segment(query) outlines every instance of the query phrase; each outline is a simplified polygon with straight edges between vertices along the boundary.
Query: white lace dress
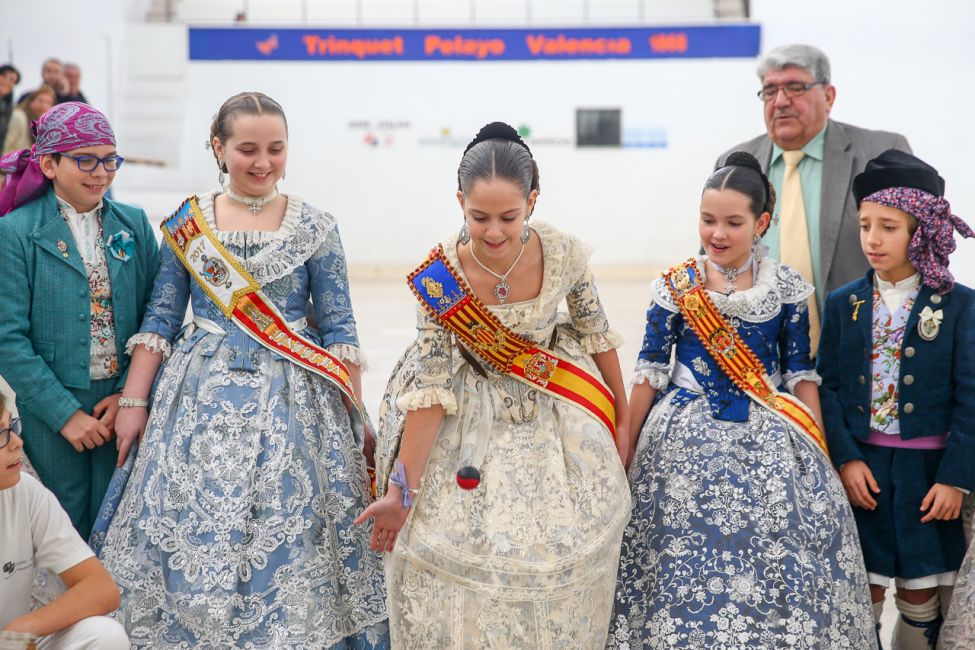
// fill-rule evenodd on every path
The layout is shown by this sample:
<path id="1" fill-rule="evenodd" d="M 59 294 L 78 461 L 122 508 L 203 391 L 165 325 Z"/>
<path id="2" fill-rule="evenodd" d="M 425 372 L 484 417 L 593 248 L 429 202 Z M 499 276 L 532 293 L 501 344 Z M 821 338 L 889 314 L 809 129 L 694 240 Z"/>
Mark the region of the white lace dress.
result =
<path id="1" fill-rule="evenodd" d="M 385 556 L 392 646 L 405 649 L 544 648 L 602 648 L 606 639 L 623 527 L 629 515 L 629 497 L 624 471 L 608 429 L 578 407 L 539 392 L 512 379 L 472 365 L 449 334 L 420 309 L 417 338 L 395 367 L 380 412 L 379 467 L 390 468 L 396 456 L 406 411 L 441 404 L 447 414 L 435 440 L 413 509 L 392 553 Z M 570 359 L 598 377 L 591 354 L 616 348 L 621 341 L 609 328 L 588 267 L 588 250 L 580 242 L 544 224 L 536 224 L 545 263 L 540 296 L 529 301 L 488 308 L 512 329 Z M 455 477 L 460 466 L 477 465 L 483 480 L 475 491 L 460 490 Z M 448 258 L 457 269 L 456 236 L 443 243 Z M 558 308 L 565 299 L 570 315 L 559 319 Z"/>

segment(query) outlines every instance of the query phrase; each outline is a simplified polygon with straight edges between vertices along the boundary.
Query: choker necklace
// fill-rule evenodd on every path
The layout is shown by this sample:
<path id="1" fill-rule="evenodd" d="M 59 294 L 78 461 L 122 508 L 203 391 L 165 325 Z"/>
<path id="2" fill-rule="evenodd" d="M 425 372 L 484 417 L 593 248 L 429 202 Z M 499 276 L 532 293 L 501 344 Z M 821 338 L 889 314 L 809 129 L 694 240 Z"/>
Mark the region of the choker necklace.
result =
<path id="1" fill-rule="evenodd" d="M 511 272 L 519 261 L 525 251 L 526 245 L 522 244 L 521 250 L 511 265 L 505 273 L 499 274 L 489 268 L 478 259 L 474 251 L 473 240 L 470 244 L 470 252 L 475 262 L 485 270 L 497 278 L 498 282 L 494 287 L 493 292 L 500 304 L 504 304 L 510 293 L 510 285 L 506 282 L 506 278 Z"/>
<path id="2" fill-rule="evenodd" d="M 259 197 L 246 197 L 238 194 L 231 189 L 228 185 L 224 190 L 228 197 L 247 206 L 252 215 L 258 215 L 265 205 L 274 200 L 279 194 L 276 187 L 267 195 Z"/>
<path id="3" fill-rule="evenodd" d="M 754 263 L 754 256 L 750 254 L 748 258 L 742 266 L 737 268 L 733 267 L 724 267 L 711 260 L 709 260 L 718 272 L 722 274 L 726 282 L 725 295 L 731 295 L 736 290 L 735 286 L 735 282 L 739 274 L 746 272 Z"/>

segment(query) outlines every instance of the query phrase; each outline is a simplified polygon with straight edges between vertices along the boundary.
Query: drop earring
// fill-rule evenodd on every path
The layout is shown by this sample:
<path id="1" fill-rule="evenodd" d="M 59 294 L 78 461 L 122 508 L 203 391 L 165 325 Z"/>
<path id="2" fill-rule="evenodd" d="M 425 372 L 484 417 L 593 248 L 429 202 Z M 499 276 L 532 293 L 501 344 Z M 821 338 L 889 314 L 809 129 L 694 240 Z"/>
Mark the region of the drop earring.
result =
<path id="1" fill-rule="evenodd" d="M 753 239 L 753 243 L 751 247 L 751 253 L 753 256 L 756 263 L 761 261 L 764 258 L 768 251 L 768 247 L 761 243 L 761 235 L 755 234 Z"/>
<path id="2" fill-rule="evenodd" d="M 462 226 L 459 233 L 459 240 L 462 245 L 470 242 L 470 235 L 468 226 L 465 218 L 464 224 Z"/>
<path id="3" fill-rule="evenodd" d="M 520 240 L 523 245 L 527 244 L 530 238 L 530 228 L 528 224 L 528 218 L 524 222 L 523 232 L 520 237 Z"/>
<path id="4" fill-rule="evenodd" d="M 225 183 L 225 166 L 224 161 L 220 160 L 218 162 L 218 167 L 219 171 L 218 176 L 218 183 L 222 188 Z"/>

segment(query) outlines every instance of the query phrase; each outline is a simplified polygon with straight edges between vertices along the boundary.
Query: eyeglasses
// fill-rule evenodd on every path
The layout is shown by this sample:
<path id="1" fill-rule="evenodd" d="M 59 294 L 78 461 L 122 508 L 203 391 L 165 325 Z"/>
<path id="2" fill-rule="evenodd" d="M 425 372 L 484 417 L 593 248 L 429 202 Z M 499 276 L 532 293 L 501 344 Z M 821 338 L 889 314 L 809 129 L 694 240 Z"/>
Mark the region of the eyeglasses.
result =
<path id="1" fill-rule="evenodd" d="M 11 420 L 8 428 L 0 430 L 0 450 L 9 444 L 11 433 L 21 436 L 22 426 L 22 421 L 19 417 Z"/>
<path id="2" fill-rule="evenodd" d="M 87 172 L 95 171 L 99 164 L 102 164 L 106 172 L 116 172 L 121 166 L 124 161 L 123 157 L 116 155 L 109 156 L 104 158 L 88 155 L 76 156 L 64 153 L 62 156 L 69 158 L 75 161 L 80 171 Z"/>
<path id="3" fill-rule="evenodd" d="M 819 81 L 811 82 L 792 81 L 784 84 L 768 84 L 758 91 L 757 95 L 759 99 L 766 103 L 775 100 L 780 91 L 784 92 L 786 97 L 790 99 L 802 95 L 815 86 L 825 85 L 826 82 Z"/>

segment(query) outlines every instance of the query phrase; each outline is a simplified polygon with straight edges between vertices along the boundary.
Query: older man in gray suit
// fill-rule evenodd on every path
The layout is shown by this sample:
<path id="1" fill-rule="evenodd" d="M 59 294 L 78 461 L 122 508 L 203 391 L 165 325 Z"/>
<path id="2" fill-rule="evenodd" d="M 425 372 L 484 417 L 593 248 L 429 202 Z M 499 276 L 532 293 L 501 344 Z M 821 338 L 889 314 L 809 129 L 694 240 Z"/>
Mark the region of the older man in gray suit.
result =
<path id="1" fill-rule="evenodd" d="M 869 266 L 860 249 L 857 210 L 851 191 L 853 177 L 864 170 L 865 163 L 891 147 L 911 152 L 905 136 L 894 133 L 870 130 L 831 120 L 829 115 L 836 96 L 836 88 L 830 83 L 830 61 L 820 49 L 806 45 L 787 45 L 772 50 L 759 60 L 758 75 L 763 85 L 757 94 L 763 104 L 767 133 L 734 147 L 720 156 L 718 166 L 722 165 L 731 151 L 746 151 L 754 155 L 764 167 L 778 195 L 776 210 L 764 240 L 772 256 L 797 268 L 816 288 L 816 301 L 810 301 L 811 331 L 814 349 L 818 340 L 818 312 L 828 292 L 864 274 Z"/>

